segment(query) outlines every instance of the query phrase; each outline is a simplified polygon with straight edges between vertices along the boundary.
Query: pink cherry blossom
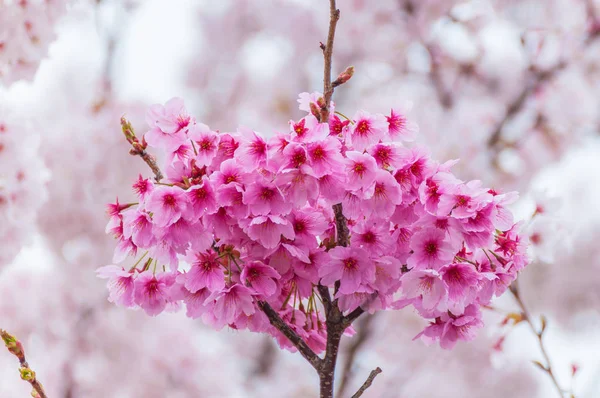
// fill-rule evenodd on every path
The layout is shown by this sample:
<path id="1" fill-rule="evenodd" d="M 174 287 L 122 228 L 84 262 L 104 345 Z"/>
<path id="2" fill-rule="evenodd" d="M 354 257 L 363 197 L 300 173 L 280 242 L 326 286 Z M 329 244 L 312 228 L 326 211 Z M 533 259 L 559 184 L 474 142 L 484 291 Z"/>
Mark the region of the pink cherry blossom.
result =
<path id="1" fill-rule="evenodd" d="M 97 269 L 97 275 L 101 278 L 108 279 L 109 301 L 121 306 L 128 307 L 132 307 L 134 304 L 134 282 L 133 273 L 125 271 L 123 268 L 113 265 L 108 265 Z"/>
<path id="2" fill-rule="evenodd" d="M 145 271 L 137 276 L 134 282 L 134 302 L 138 305 L 150 316 L 155 316 L 163 312 L 165 308 L 170 301 L 170 296 L 169 292 L 171 287 L 175 281 L 174 275 L 167 273 L 161 273 L 155 274 L 150 271 Z"/>
<path id="3" fill-rule="evenodd" d="M 276 293 L 277 287 L 275 280 L 282 278 L 273 268 L 259 261 L 254 261 L 245 264 L 244 268 L 240 276 L 241 281 L 249 285 L 253 291 L 265 297 L 269 297 Z"/>
<path id="4" fill-rule="evenodd" d="M 191 259 L 191 267 L 189 271 L 177 278 L 183 280 L 185 288 L 194 294 L 205 287 L 212 292 L 217 291 L 221 291 L 225 286 L 224 272 L 223 267 L 218 260 L 217 255 L 214 251 L 210 250 L 204 252 L 196 253 Z"/>
<path id="5" fill-rule="evenodd" d="M 364 111 L 360 111 L 353 117 L 354 123 L 351 129 L 350 136 L 350 141 L 355 150 L 362 152 L 369 146 L 376 143 L 383 138 L 384 134 L 389 130 L 384 115 L 371 115 Z"/>
<path id="6" fill-rule="evenodd" d="M 373 281 L 375 276 L 375 267 L 369 260 L 367 252 L 364 249 L 352 247 L 336 247 L 329 252 L 332 262 L 318 269 L 322 284 L 330 284 L 337 280 L 340 280 L 340 293 L 347 294 L 353 293 L 362 285 Z"/>
<path id="7" fill-rule="evenodd" d="M 189 202 L 184 191 L 175 187 L 157 186 L 149 197 L 146 204 L 146 210 L 152 213 L 153 222 L 160 227 L 166 227 L 178 221 L 188 210 Z"/>

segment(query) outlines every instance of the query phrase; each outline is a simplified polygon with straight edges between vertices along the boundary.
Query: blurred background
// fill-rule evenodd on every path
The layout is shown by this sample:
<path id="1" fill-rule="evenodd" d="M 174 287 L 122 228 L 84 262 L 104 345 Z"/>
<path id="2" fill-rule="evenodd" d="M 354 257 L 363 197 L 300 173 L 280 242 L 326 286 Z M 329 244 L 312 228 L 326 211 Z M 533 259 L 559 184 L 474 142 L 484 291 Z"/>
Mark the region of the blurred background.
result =
<path id="1" fill-rule="evenodd" d="M 96 278 L 94 269 L 110 263 L 115 242 L 103 232 L 107 221 L 104 205 L 118 196 L 126 201 L 133 196 L 130 186 L 139 173 L 149 174 L 141 160 L 128 155 L 128 145 L 120 133 L 119 118 L 125 114 L 142 134 L 145 108 L 181 96 L 192 115 L 213 128 L 228 132 L 243 124 L 269 135 L 288 129 L 287 121 L 301 117 L 296 100 L 300 92 L 322 91 L 322 54 L 318 43 L 325 40 L 329 16 L 326 0 L 174 0 L 0 0 L 0 325 L 23 340 L 30 364 L 52 398 L 107 397 L 316 397 L 319 379 L 299 355 L 281 351 L 269 337 L 231 330 L 217 332 L 180 314 L 162 314 L 156 318 L 108 304 L 105 281 Z M 354 64 L 355 76 L 335 92 L 336 110 L 352 115 L 357 109 L 385 113 L 393 106 L 413 102 L 411 117 L 421 126 L 416 143 L 427 146 L 438 160 L 461 159 L 454 171 L 462 179 L 478 178 L 498 190 L 519 190 L 521 198 L 514 208 L 531 240 L 531 264 L 520 277 L 521 294 L 536 321 L 542 313 L 549 319 L 544 341 L 560 384 L 579 398 L 600 397 L 600 167 L 600 0 L 338 0 L 341 16 L 335 41 L 333 75 Z M 364 397 L 438 398 L 489 397 L 542 398 L 558 396 L 549 378 L 531 362 L 542 359 L 536 338 L 524 323 L 504 322 L 517 305 L 506 295 L 485 314 L 486 326 L 473 343 L 460 343 L 452 352 L 411 340 L 425 325 L 411 310 L 388 312 L 364 318 L 357 324 L 358 335 L 343 344 L 337 380 L 348 379 L 344 396 L 356 390 L 376 365 L 384 370 Z M 15 357 L 0 350 L 0 398 L 29 396 L 29 385 L 19 379 Z"/>

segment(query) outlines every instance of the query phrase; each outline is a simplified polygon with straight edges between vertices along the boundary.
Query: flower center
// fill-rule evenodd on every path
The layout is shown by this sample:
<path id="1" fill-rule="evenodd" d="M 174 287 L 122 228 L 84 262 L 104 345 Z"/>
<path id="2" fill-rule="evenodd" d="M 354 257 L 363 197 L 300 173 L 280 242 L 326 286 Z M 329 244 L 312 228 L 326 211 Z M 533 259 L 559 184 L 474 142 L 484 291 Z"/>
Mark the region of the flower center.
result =
<path id="1" fill-rule="evenodd" d="M 370 128 L 368 121 L 364 120 L 362 120 L 357 123 L 356 130 L 360 135 L 365 135 L 369 133 Z"/>
<path id="2" fill-rule="evenodd" d="M 437 252 L 437 244 L 434 242 L 428 242 L 425 246 L 425 252 L 430 256 L 434 256 Z"/>

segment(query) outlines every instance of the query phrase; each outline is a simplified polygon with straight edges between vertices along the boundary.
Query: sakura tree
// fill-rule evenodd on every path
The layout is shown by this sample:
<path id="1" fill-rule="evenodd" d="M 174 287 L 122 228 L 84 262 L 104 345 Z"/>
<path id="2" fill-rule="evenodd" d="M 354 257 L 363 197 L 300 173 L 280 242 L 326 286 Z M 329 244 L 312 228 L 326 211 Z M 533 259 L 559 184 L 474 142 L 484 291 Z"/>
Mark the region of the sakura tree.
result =
<path id="1" fill-rule="evenodd" d="M 517 195 L 484 188 L 480 181 L 461 181 L 449 171 L 455 162 L 436 163 L 423 148 L 405 146 L 417 129 L 402 107 L 393 107 L 387 116 L 359 111 L 351 119 L 335 108 L 332 98 L 335 88 L 349 81 L 355 70 L 350 66 L 332 81 L 331 66 L 336 25 L 341 13 L 331 0 L 328 39 L 321 47 L 325 63 L 323 93 L 301 94 L 299 104 L 308 115 L 290 123 L 289 133 L 279 133 L 269 140 L 246 126 L 231 133 L 221 133 L 194 119 L 178 98 L 150 108 L 145 117 L 151 129 L 139 139 L 128 120 L 122 119 L 123 133 L 132 148 L 130 154 L 140 156 L 154 172 L 154 181 L 140 176 L 133 186 L 138 201 L 110 204 L 108 230 L 118 239 L 114 263 L 133 257 L 134 261 L 126 267 L 111 265 L 98 270 L 100 276 L 109 279 L 110 300 L 125 307 L 139 307 L 152 316 L 185 305 L 187 317 L 198 318 L 217 329 L 227 327 L 271 334 L 283 348 L 299 352 L 319 374 L 321 397 L 332 397 L 336 364 L 341 337 L 355 333 L 352 325 L 363 313 L 412 306 L 430 323 L 419 335 L 426 339 L 438 340 L 443 348 L 451 348 L 460 340 L 471 340 L 482 325 L 480 308 L 507 289 L 527 263 L 526 243 L 506 206 L 515 200 Z M 375 368 L 355 396 L 361 396 L 382 369 Z M 164 167 L 160 167 L 147 148 L 162 151 Z"/>

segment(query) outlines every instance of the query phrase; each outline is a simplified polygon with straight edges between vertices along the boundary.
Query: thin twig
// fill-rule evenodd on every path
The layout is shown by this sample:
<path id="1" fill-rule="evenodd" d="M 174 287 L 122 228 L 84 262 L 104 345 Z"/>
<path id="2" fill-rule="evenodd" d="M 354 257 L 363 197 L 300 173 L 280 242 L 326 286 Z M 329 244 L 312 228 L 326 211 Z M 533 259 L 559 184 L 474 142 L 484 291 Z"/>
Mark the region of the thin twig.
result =
<path id="1" fill-rule="evenodd" d="M 381 368 L 378 367 L 372 371 L 371 372 L 367 379 L 364 383 L 360 388 L 351 398 L 357 398 L 361 396 L 372 384 L 376 376 L 382 372 Z"/>
<path id="2" fill-rule="evenodd" d="M 135 135 L 132 124 L 123 117 L 122 116 L 121 121 L 122 130 L 128 142 L 132 145 L 132 149 L 130 149 L 130 154 L 140 156 L 144 161 L 151 169 L 154 173 L 156 182 L 158 182 L 164 177 L 158 166 L 155 158 L 146 151 L 147 144 L 143 139 L 141 144 Z"/>
<path id="3" fill-rule="evenodd" d="M 21 342 L 4 330 L 0 328 L 0 336 L 4 342 L 9 352 L 18 358 L 20 364 L 20 368 L 19 370 L 22 380 L 26 381 L 32 386 L 33 390 L 31 394 L 34 398 L 48 398 L 41 383 L 37 380 L 35 372 L 30 368 L 25 356 L 25 353 Z"/>
<path id="4" fill-rule="evenodd" d="M 542 318 L 542 326 L 540 330 L 537 329 L 533 323 L 531 316 L 520 295 L 517 282 L 516 280 L 509 288 L 522 312 L 523 318 L 527 323 L 532 332 L 537 338 L 539 346 L 545 362 L 545 364 L 541 364 L 538 362 L 534 362 L 543 370 L 548 374 L 551 379 L 556 390 L 561 398 L 564 398 L 564 391 L 560 386 L 555 376 L 550 359 L 543 341 L 543 337 L 546 326 L 546 322 L 545 318 Z"/>
<path id="5" fill-rule="evenodd" d="M 340 386 L 339 385 L 337 396 L 343 397 L 350 380 L 352 371 L 352 366 L 354 362 L 356 355 L 361 347 L 369 338 L 371 334 L 371 324 L 375 316 L 374 315 L 363 318 L 361 323 L 357 326 L 358 331 L 348 348 L 344 364 Z"/>
<path id="6" fill-rule="evenodd" d="M 290 327 L 268 303 L 264 301 L 258 301 L 258 305 L 268 318 L 271 324 L 289 339 L 291 343 L 295 346 L 303 357 L 318 371 L 320 369 L 322 361 L 299 335 Z"/>
<path id="7" fill-rule="evenodd" d="M 322 44 L 321 47 L 323 49 L 324 59 L 324 103 L 321 107 L 321 114 L 320 121 L 324 123 L 328 123 L 330 102 L 333 95 L 334 89 L 331 82 L 331 73 L 332 61 L 333 47 L 337 23 L 340 17 L 340 11 L 336 7 L 336 0 L 330 0 L 330 21 L 327 41 L 324 50 Z"/>
<path id="8" fill-rule="evenodd" d="M 531 70 L 532 76 L 528 79 L 530 80 L 516 98 L 509 104 L 503 117 L 496 126 L 488 140 L 488 147 L 496 150 L 502 141 L 501 138 L 503 128 L 510 119 L 521 111 L 529 98 L 533 94 L 544 84 L 554 78 L 557 74 L 568 66 L 568 62 L 562 61 L 548 70 L 542 71 L 532 68 Z M 583 42 L 584 50 L 591 45 L 596 38 L 600 35 L 600 27 L 593 4 L 588 0 L 586 0 L 586 8 L 588 19 L 592 24 Z"/>

